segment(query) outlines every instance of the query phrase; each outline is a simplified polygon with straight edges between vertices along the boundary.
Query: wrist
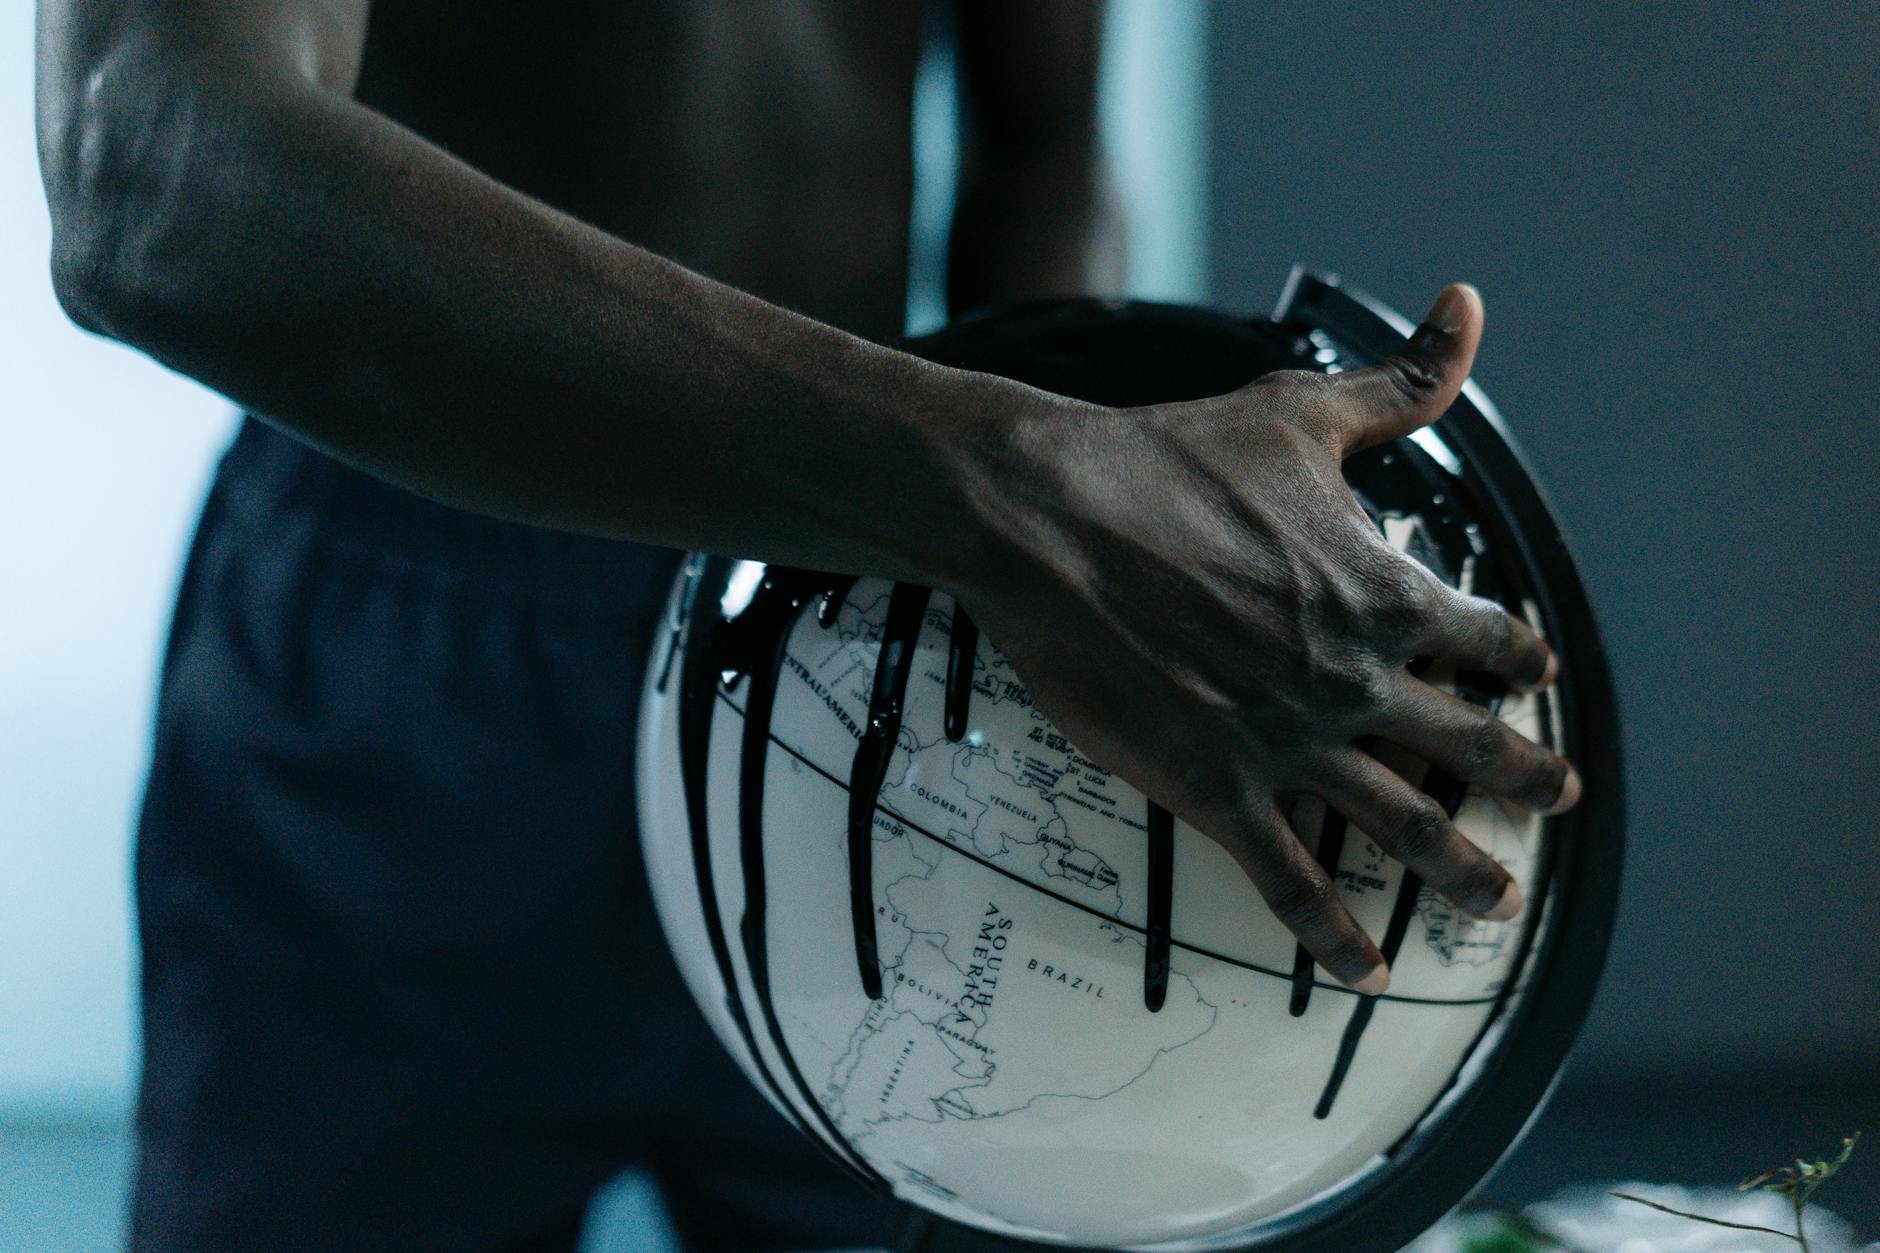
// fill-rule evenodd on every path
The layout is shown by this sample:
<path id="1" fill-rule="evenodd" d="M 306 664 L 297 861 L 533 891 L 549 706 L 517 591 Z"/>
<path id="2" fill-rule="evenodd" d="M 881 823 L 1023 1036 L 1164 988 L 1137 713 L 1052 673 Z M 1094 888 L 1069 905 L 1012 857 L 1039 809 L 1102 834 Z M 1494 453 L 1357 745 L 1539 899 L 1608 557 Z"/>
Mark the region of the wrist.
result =
<path id="1" fill-rule="evenodd" d="M 995 376 L 951 370 L 960 393 L 953 411 L 956 420 L 943 430 L 934 454 L 946 487 L 946 517 L 926 531 L 936 541 L 925 559 L 924 580 L 968 606 L 985 604 L 1030 581 L 1030 573 L 1065 549 L 1060 523 L 1069 500 L 1090 477 L 1078 471 L 1084 445 L 1096 434 L 1093 415 L 1113 412 Z"/>

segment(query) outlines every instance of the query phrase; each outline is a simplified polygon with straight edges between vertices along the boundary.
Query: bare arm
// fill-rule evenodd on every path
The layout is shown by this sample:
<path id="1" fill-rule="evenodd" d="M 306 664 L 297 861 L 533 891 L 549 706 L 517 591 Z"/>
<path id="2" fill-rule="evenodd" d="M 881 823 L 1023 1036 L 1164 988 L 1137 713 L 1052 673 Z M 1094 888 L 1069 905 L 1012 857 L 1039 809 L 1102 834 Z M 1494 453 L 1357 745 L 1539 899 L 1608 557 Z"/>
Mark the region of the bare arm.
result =
<path id="1" fill-rule="evenodd" d="M 1233 852 L 1272 906 L 1332 975 L 1372 992 L 1385 986 L 1382 958 L 1280 814 L 1280 796 L 1321 795 L 1463 908 L 1502 917 L 1520 905 L 1507 873 L 1457 834 L 1444 813 L 1360 747 L 1374 737 L 1397 743 L 1497 795 L 1542 808 L 1571 805 L 1579 789 L 1568 763 L 1406 672 L 1409 657 L 1434 656 L 1528 686 L 1552 677 L 1547 647 L 1497 607 L 1447 589 L 1382 543 L 1342 484 L 1342 456 L 1435 420 L 1461 389 L 1481 335 L 1482 305 L 1471 289 L 1450 287 L 1404 355 L 1339 377 L 1277 373 L 1222 398 L 1139 410 L 1101 410 L 988 377 L 926 365 L 709 281 L 501 186 L 353 100 L 366 0 L 41 0 L 38 131 L 54 230 L 54 281 L 72 317 L 220 390 L 293 434 L 373 473 L 455 505 L 566 529 L 915 580 L 954 593 L 1004 646 L 1044 707 L 1078 744 Z M 969 247 L 958 282 L 990 299 L 1081 283 L 1077 264 L 1025 269 L 973 260 Z M 1047 221 L 1036 202 L 971 218 Z M 986 258 L 1008 247 L 987 224 L 975 245 Z"/>
<path id="2" fill-rule="evenodd" d="M 341 459 L 453 505 L 565 529 L 819 565 L 932 578 L 963 558 L 960 527 L 945 542 L 933 519 L 963 516 L 960 445 L 983 436 L 985 418 L 1027 403 L 1027 388 L 928 365 L 712 282 L 498 184 L 351 98 L 363 37 L 366 0 L 45 0 L 40 12 L 39 143 L 54 223 L 54 277 L 65 305 L 81 324 L 131 344 Z"/>

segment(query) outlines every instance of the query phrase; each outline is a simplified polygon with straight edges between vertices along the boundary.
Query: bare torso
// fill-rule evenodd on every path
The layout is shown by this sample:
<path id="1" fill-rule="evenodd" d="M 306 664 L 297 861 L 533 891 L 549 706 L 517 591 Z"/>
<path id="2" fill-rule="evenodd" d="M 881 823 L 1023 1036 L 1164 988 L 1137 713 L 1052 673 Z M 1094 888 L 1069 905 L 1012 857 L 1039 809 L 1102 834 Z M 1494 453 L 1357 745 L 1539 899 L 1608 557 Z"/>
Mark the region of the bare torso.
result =
<path id="1" fill-rule="evenodd" d="M 920 6 L 855 0 L 635 3 L 630 0 L 564 0 L 449 6 L 415 0 L 375 0 L 357 98 L 411 127 L 484 172 L 633 243 L 753 294 L 880 341 L 900 334 L 904 312 L 911 177 L 911 98 L 921 27 Z"/>

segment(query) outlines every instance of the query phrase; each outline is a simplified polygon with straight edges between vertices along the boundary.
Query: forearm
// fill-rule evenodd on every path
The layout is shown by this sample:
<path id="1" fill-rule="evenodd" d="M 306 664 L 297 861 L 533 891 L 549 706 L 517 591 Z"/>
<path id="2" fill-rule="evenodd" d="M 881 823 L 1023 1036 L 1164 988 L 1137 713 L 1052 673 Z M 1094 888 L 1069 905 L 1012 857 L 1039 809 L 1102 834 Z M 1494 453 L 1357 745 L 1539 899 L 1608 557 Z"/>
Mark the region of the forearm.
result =
<path id="1" fill-rule="evenodd" d="M 255 84 L 206 90 L 173 80 L 162 87 L 162 141 L 115 163 L 107 191 L 119 206 L 109 227 L 74 209 L 57 235 L 69 300 L 81 317 L 342 459 L 447 503 L 512 518 L 607 536 L 946 582 L 951 562 L 969 559 L 974 450 L 999 440 L 1005 416 L 1045 398 L 990 377 L 941 369 L 771 306 L 601 233 L 486 178 L 406 130 L 335 92 Z"/>

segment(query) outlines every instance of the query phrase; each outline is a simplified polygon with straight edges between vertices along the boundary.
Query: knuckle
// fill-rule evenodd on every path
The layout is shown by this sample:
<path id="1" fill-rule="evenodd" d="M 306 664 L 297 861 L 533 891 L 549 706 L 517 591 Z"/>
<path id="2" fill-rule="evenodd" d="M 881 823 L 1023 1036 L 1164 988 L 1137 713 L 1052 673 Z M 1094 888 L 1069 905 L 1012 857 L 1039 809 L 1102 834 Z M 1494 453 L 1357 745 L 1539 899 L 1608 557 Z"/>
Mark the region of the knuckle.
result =
<path id="1" fill-rule="evenodd" d="M 1475 722 L 1465 736 L 1458 762 L 1458 774 L 1466 780 L 1473 781 L 1481 779 L 1495 771 L 1504 760 L 1508 731 L 1500 721 L 1485 715 Z"/>
<path id="2" fill-rule="evenodd" d="M 1273 371 L 1254 381 L 1257 386 L 1289 391 L 1300 397 L 1328 397 L 1336 390 L 1332 377 L 1315 370 L 1293 368 Z"/>
<path id="3" fill-rule="evenodd" d="M 1370 714 L 1390 711 L 1398 699 L 1398 674 L 1391 668 L 1374 663 L 1366 665 L 1360 680 L 1359 693 L 1363 708 Z"/>
<path id="4" fill-rule="evenodd" d="M 1423 356 L 1412 353 L 1401 353 L 1382 362 L 1378 368 L 1397 392 L 1410 402 L 1421 402 L 1440 389 L 1443 382 L 1443 374 L 1435 364 Z"/>
<path id="5" fill-rule="evenodd" d="M 1516 652 L 1519 639 L 1518 624 L 1511 614 L 1499 607 L 1494 607 L 1489 616 L 1487 648 L 1491 659 L 1504 663 L 1512 659 Z"/>
<path id="6" fill-rule="evenodd" d="M 1299 369 L 1284 369 L 1270 372 L 1255 380 L 1251 386 L 1283 396 L 1287 410 L 1297 415 L 1317 409 L 1330 409 L 1333 391 L 1329 377 L 1314 371 Z"/>
<path id="7" fill-rule="evenodd" d="M 1439 615 L 1440 604 L 1430 579 L 1419 567 L 1393 553 L 1390 562 L 1380 562 L 1369 578 L 1372 627 L 1378 639 L 1386 644 L 1393 655 L 1409 656 L 1414 642 L 1425 634 L 1429 623 Z"/>
<path id="8" fill-rule="evenodd" d="M 1337 453 L 1346 441 L 1350 423 L 1336 410 L 1326 405 L 1313 405 L 1299 410 L 1295 415 L 1290 426 L 1283 429 L 1290 435 L 1291 441 L 1288 451 L 1304 459 Z"/>
<path id="9" fill-rule="evenodd" d="M 1448 816 L 1440 805 L 1426 795 L 1422 795 L 1410 803 L 1398 818 L 1391 836 L 1392 849 L 1401 861 L 1416 861 L 1430 857 L 1445 845 L 1449 829 Z"/>
<path id="10" fill-rule="evenodd" d="M 1328 376 L 1309 371 L 1286 370 L 1265 377 L 1284 394 L 1285 413 L 1290 414 L 1292 427 L 1323 448 L 1336 448 L 1342 444 L 1351 425 L 1353 416 L 1343 398 Z"/>
<path id="11" fill-rule="evenodd" d="M 1355 650 L 1343 650 L 1320 660 L 1314 682 L 1322 696 L 1325 708 L 1344 714 L 1369 713 L 1388 702 L 1390 676 L 1382 665 L 1370 657 Z"/>
<path id="12" fill-rule="evenodd" d="M 1447 604 L 1447 587 L 1439 582 L 1427 569 L 1408 558 L 1399 561 L 1398 593 L 1401 605 L 1421 623 L 1432 621 L 1441 618 Z"/>
<path id="13" fill-rule="evenodd" d="M 1197 755 L 1178 782 L 1176 811 L 1181 813 L 1207 817 L 1228 814 L 1236 810 L 1245 791 L 1236 768 L 1231 764 Z"/>

